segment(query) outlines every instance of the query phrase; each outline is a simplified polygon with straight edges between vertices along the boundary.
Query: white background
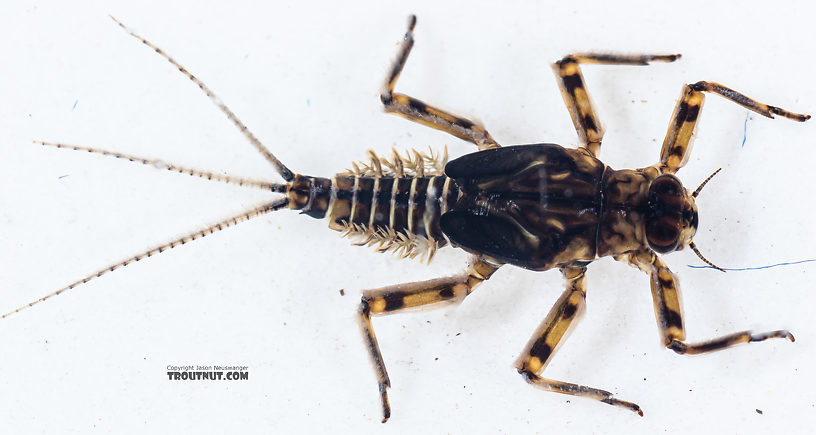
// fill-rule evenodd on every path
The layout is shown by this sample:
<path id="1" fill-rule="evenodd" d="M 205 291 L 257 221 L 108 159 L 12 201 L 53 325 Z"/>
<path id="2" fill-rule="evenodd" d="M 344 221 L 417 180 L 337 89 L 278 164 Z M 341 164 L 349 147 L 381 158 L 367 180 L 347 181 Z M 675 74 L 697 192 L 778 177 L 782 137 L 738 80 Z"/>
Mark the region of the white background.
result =
<path id="1" fill-rule="evenodd" d="M 553 142 L 574 146 L 576 138 L 549 64 L 573 51 L 683 53 L 680 62 L 643 67 L 586 67 L 583 71 L 607 130 L 601 158 L 615 168 L 654 164 L 682 83 L 715 80 L 765 102 L 805 113 L 816 113 L 813 6 L 791 7 L 785 2 L 740 2 L 736 8 L 691 1 L 662 6 L 647 2 L 544 2 L 495 6 L 478 2 L 398 4 L 195 2 L 72 2 L 3 2 L 0 37 L 0 311 L 9 311 L 106 265 L 259 204 L 270 195 L 81 153 L 34 146 L 33 138 L 101 147 L 228 173 L 276 180 L 273 170 L 193 84 L 106 18 L 109 12 L 166 50 L 204 80 L 284 163 L 302 174 L 331 175 L 373 150 L 447 145 L 453 157 L 474 151 L 473 145 L 381 112 L 378 93 L 410 13 L 418 14 L 417 44 L 397 88 L 401 91 L 483 122 L 501 144 Z M 701 263 L 689 250 L 665 257 L 682 280 L 688 338 L 698 340 L 746 329 L 791 329 L 799 340 L 753 344 L 702 357 L 682 357 L 660 348 L 646 275 L 606 258 L 591 266 L 587 313 L 545 375 L 607 389 L 644 407 L 645 417 L 588 400 L 542 392 L 525 384 L 511 364 L 563 288 L 558 272 L 535 273 L 506 266 L 459 307 L 375 319 L 375 326 L 392 380 L 393 420 L 382 426 L 376 383 L 355 319 L 360 289 L 441 276 L 462 270 L 466 258 L 460 251 L 444 250 L 430 267 L 351 246 L 320 222 L 282 210 L 118 271 L 0 322 L 0 433 L 216 433 L 323 432 L 342 433 L 805 433 L 816 423 L 816 344 L 814 263 L 728 274 L 686 267 Z M 678 175 L 692 188 L 718 167 L 725 167 L 699 197 L 701 227 L 695 240 L 708 259 L 724 267 L 756 266 L 816 257 L 812 194 L 816 125 L 749 115 L 745 145 L 741 148 L 746 109 L 710 95 L 690 162 Z M 238 364 L 250 366 L 250 380 L 240 382 L 169 382 L 165 374 L 167 364 Z"/>

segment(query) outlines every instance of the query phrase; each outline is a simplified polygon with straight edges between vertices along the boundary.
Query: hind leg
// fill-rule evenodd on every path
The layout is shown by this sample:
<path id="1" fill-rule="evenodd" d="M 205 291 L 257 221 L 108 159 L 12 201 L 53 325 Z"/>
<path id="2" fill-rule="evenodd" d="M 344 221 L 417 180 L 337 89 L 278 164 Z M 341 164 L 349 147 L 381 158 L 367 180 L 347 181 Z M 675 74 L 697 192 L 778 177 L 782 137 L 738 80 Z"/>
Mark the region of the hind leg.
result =
<path id="1" fill-rule="evenodd" d="M 398 55 L 381 93 L 381 99 L 385 107 L 386 112 L 393 113 L 413 121 L 445 132 L 464 140 L 476 144 L 480 150 L 495 148 L 500 146 L 483 127 L 473 121 L 455 115 L 427 104 L 415 98 L 394 91 L 396 83 L 414 44 L 413 33 L 416 22 L 416 17 L 412 15 L 409 20 L 409 26 L 399 50 Z"/>
<path id="2" fill-rule="evenodd" d="M 391 414 L 387 391 L 390 386 L 390 382 L 377 339 L 372 326 L 371 317 L 394 314 L 406 310 L 443 304 L 460 302 L 472 292 L 479 284 L 488 279 L 500 267 L 475 257 L 465 274 L 446 278 L 397 285 L 364 291 L 359 311 L 361 317 L 364 336 L 368 345 L 370 355 L 374 363 L 383 407 L 383 423 L 389 419 Z"/>

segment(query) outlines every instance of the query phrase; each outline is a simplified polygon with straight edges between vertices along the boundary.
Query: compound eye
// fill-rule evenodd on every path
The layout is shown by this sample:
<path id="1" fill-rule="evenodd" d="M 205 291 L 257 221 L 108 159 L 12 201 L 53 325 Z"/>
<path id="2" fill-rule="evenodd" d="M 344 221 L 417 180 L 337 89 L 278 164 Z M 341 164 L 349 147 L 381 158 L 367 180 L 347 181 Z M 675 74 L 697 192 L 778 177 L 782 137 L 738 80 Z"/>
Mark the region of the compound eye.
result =
<path id="1" fill-rule="evenodd" d="M 678 179 L 671 175 L 665 174 L 655 179 L 650 186 L 649 193 L 650 201 L 659 203 L 663 207 L 672 206 L 676 207 L 680 206 L 684 197 L 684 193 L 682 185 Z"/>
<path id="2" fill-rule="evenodd" d="M 669 216 L 661 216 L 647 221 L 646 230 L 646 237 L 649 244 L 652 249 L 660 253 L 667 253 L 675 250 L 679 242 L 681 232 L 677 220 Z"/>

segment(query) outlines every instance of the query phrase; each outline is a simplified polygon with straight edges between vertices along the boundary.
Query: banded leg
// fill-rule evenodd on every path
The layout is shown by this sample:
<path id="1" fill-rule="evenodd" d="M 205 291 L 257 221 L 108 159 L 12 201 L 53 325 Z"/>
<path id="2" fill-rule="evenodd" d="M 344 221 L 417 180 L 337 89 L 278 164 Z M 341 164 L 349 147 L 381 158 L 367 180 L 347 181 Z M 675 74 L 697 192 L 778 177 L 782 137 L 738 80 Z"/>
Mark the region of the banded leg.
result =
<path id="1" fill-rule="evenodd" d="M 364 291 L 359 311 L 362 321 L 362 328 L 377 375 L 383 410 L 383 423 L 389 419 L 391 413 L 387 393 L 390 383 L 378 342 L 371 323 L 371 315 L 377 316 L 393 314 L 401 311 L 434 305 L 439 305 L 460 302 L 474 290 L 479 284 L 488 279 L 500 267 L 489 263 L 475 256 L 473 261 L 464 274 L 451 277 L 397 285 Z"/>
<path id="2" fill-rule="evenodd" d="M 381 93 L 381 100 L 385 107 L 385 112 L 397 114 L 410 120 L 448 133 L 459 138 L 476 144 L 480 150 L 495 148 L 500 146 L 483 127 L 470 120 L 457 116 L 435 107 L 429 105 L 415 98 L 399 93 L 394 93 L 394 88 L 396 83 L 414 44 L 413 32 L 416 22 L 416 16 L 409 17 L 409 25 L 395 61 Z"/>
<path id="3" fill-rule="evenodd" d="M 687 84 L 683 86 L 681 97 L 676 106 L 661 150 L 660 162 L 662 173 L 675 173 L 687 163 L 689 157 L 696 128 L 705 98 L 705 92 L 714 93 L 734 102 L 758 114 L 771 118 L 777 115 L 799 122 L 803 122 L 809 119 L 810 115 L 793 113 L 783 109 L 756 101 L 734 90 L 714 82 L 701 81 L 691 85 Z"/>
<path id="4" fill-rule="evenodd" d="M 581 385 L 543 378 L 540 375 L 554 354 L 563 343 L 563 340 L 574 325 L 572 321 L 576 319 L 584 312 L 586 291 L 585 277 L 586 267 L 571 267 L 561 269 L 567 283 L 567 288 L 555 304 L 530 341 L 517 362 L 516 366 L 527 382 L 543 390 L 583 397 L 591 398 L 608 404 L 625 408 L 637 413 L 642 416 L 643 414 L 639 406 L 633 403 L 617 399 L 610 392 Z"/>
<path id="5" fill-rule="evenodd" d="M 690 344 L 685 342 L 685 334 L 679 290 L 676 284 L 675 276 L 658 256 L 653 251 L 638 251 L 615 257 L 619 261 L 625 261 L 649 274 L 656 318 L 664 346 L 680 354 L 700 354 L 720 350 L 738 344 L 743 343 L 763 341 L 770 338 L 785 338 L 793 342 L 795 338 L 788 330 L 781 330 L 759 333 L 744 331 L 716 338 L 699 343 Z"/>
<path id="6" fill-rule="evenodd" d="M 590 97 L 585 87 L 583 78 L 579 64 L 634 65 L 647 65 L 653 61 L 671 62 L 679 58 L 680 54 L 672 55 L 616 55 L 587 53 L 588 54 L 570 54 L 552 65 L 557 78 L 561 92 L 581 142 L 580 147 L 589 151 L 593 156 L 598 157 L 604 130 Z"/>

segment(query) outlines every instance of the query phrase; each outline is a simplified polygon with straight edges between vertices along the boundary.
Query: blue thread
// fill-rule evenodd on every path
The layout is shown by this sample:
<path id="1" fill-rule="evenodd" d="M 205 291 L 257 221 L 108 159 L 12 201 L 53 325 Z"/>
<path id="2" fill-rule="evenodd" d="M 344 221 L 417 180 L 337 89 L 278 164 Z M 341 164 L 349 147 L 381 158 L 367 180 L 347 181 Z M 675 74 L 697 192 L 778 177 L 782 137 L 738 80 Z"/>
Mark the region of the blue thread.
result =
<path id="1" fill-rule="evenodd" d="M 72 111 L 76 108 L 78 103 L 78 99 L 76 100 L 75 101 L 72 107 Z"/>
<path id="2" fill-rule="evenodd" d="M 741 146 L 743 149 L 747 139 L 747 123 L 749 119 L 750 112 L 746 111 L 746 116 L 744 122 L 744 136 L 741 145 Z"/>
<path id="3" fill-rule="evenodd" d="M 786 262 L 763 266 L 756 267 L 738 268 L 722 268 L 723 270 L 728 271 L 744 271 L 765 269 L 775 267 L 782 266 L 793 265 L 811 262 L 816 262 L 816 259 L 808 259 L 804 260 L 790 262 Z M 709 268 L 714 269 L 710 266 L 702 266 L 688 265 L 688 267 L 698 269 L 702 269 Z"/>

